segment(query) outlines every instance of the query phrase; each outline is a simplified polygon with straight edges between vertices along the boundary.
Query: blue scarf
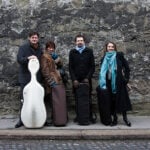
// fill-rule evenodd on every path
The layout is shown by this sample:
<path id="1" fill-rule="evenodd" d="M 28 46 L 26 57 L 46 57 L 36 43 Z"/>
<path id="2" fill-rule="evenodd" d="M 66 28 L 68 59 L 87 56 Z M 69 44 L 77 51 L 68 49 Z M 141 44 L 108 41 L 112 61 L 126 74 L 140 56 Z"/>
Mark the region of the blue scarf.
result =
<path id="1" fill-rule="evenodd" d="M 99 82 L 100 88 L 105 89 L 107 89 L 106 84 L 106 77 L 107 71 L 109 75 L 110 73 L 111 78 L 111 83 L 112 93 L 116 93 L 116 71 L 117 67 L 116 58 L 116 51 L 111 51 L 113 52 L 106 52 L 106 54 L 103 61 L 101 69 L 99 76 Z"/>
<path id="2" fill-rule="evenodd" d="M 78 51 L 79 51 L 80 55 L 82 53 L 85 48 L 85 45 L 81 46 L 83 47 L 78 47 L 77 45 L 75 49 Z"/>

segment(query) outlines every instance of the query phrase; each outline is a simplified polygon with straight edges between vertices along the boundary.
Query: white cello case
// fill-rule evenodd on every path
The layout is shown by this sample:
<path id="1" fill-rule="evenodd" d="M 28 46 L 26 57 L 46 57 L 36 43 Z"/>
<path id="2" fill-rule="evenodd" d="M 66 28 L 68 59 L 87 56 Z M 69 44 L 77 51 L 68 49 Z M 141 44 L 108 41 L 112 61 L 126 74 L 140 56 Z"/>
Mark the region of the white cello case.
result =
<path id="1" fill-rule="evenodd" d="M 40 67 L 38 59 L 31 59 L 28 64 L 28 68 L 31 74 L 31 80 L 25 87 L 23 91 L 23 100 L 24 98 L 23 106 L 21 112 L 21 119 L 23 123 L 26 128 L 39 128 L 43 127 L 44 124 L 46 120 L 46 111 L 44 101 L 44 88 L 38 83 L 36 78 L 36 74 Z"/>

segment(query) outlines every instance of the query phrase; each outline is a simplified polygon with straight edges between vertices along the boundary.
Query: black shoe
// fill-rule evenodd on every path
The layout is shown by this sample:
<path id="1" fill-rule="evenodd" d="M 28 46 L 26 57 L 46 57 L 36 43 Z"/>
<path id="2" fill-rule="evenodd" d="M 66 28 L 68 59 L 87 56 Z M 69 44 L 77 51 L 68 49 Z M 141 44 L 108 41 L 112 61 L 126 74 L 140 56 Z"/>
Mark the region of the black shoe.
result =
<path id="1" fill-rule="evenodd" d="M 95 118 L 91 118 L 90 121 L 93 125 L 94 124 L 96 123 L 96 119 Z"/>
<path id="2" fill-rule="evenodd" d="M 118 122 L 113 120 L 111 123 L 111 126 L 115 126 L 119 123 Z"/>
<path id="3" fill-rule="evenodd" d="M 73 121 L 73 122 L 77 123 L 75 122 L 78 122 L 77 117 L 75 117 Z"/>
<path id="4" fill-rule="evenodd" d="M 123 114 L 123 119 L 125 123 L 128 127 L 131 127 L 131 123 L 128 121 L 126 111 L 125 111 L 121 114 Z"/>
<path id="5" fill-rule="evenodd" d="M 128 127 L 131 127 L 131 121 L 130 123 L 127 119 L 123 119 L 125 123 Z"/>
<path id="6" fill-rule="evenodd" d="M 44 126 L 51 126 L 52 124 L 52 122 L 45 122 Z"/>
<path id="7" fill-rule="evenodd" d="M 15 126 L 15 128 L 19 128 L 19 127 L 23 126 L 23 124 L 21 120 L 19 120 Z"/>
<path id="8" fill-rule="evenodd" d="M 115 119 L 111 122 L 111 126 L 116 126 L 118 123 L 117 119 Z"/>
<path id="9" fill-rule="evenodd" d="M 111 126 L 116 126 L 118 124 L 118 120 L 117 122 L 118 118 L 117 115 L 114 115 L 113 117 L 113 121 L 111 122 Z"/>
<path id="10" fill-rule="evenodd" d="M 93 113 L 90 117 L 90 122 L 93 124 L 95 124 L 97 119 L 97 117 L 96 113 Z"/>

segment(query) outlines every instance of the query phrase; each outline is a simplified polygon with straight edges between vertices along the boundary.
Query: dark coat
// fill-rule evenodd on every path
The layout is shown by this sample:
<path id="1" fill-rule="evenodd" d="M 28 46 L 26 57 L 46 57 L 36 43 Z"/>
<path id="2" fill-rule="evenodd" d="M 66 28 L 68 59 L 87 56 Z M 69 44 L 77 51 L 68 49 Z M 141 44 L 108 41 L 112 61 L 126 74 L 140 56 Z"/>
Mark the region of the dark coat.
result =
<path id="1" fill-rule="evenodd" d="M 42 48 L 41 50 L 40 46 L 36 49 L 37 50 L 33 49 L 29 42 L 25 43 L 24 45 L 20 46 L 17 56 L 17 60 L 19 64 L 19 83 L 22 84 L 26 85 L 29 81 L 30 83 L 31 78 L 30 71 L 29 73 L 28 66 L 28 61 L 29 63 L 28 57 L 32 55 L 38 56 L 37 57 L 39 61 L 40 61 L 42 53 Z M 37 74 L 37 79 L 40 83 L 42 80 L 41 71 L 40 68 Z"/>
<path id="2" fill-rule="evenodd" d="M 75 49 L 72 49 L 69 54 L 69 70 L 72 81 L 76 80 L 81 81 L 86 78 L 90 80 L 91 79 L 93 74 L 95 70 L 95 64 L 94 60 L 93 51 L 89 48 L 86 47 L 81 54 Z"/>
<path id="3" fill-rule="evenodd" d="M 124 56 L 122 52 L 117 52 L 116 58 L 117 62 L 117 69 L 116 84 L 117 88 L 116 97 L 116 104 L 114 105 L 116 105 L 115 109 L 116 107 L 116 112 L 120 113 L 124 111 L 128 111 L 133 109 L 132 108 L 129 96 L 127 89 L 127 84 L 129 80 L 130 75 L 130 71 L 128 63 L 124 57 Z M 103 62 L 103 56 L 101 63 Z"/>

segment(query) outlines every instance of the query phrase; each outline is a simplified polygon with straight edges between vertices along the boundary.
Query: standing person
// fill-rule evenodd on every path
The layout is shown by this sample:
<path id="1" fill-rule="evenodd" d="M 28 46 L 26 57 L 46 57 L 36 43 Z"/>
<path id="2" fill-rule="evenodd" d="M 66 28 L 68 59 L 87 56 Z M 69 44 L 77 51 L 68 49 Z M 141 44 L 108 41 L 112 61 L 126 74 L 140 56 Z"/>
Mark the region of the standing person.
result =
<path id="1" fill-rule="evenodd" d="M 25 86 L 29 83 L 31 79 L 31 75 L 28 69 L 28 63 L 30 59 L 34 59 L 36 58 L 40 61 L 42 53 L 42 50 L 39 43 L 39 33 L 37 32 L 31 32 L 29 33 L 28 42 L 20 46 L 17 56 L 17 60 L 19 64 L 19 81 L 20 87 L 21 103 L 24 103 L 23 102 L 23 90 Z M 21 120 L 21 116 L 20 115 L 19 120 L 15 126 L 15 128 L 19 128 L 19 127 L 23 126 L 23 124 Z M 42 78 L 40 68 L 37 74 L 37 79 L 41 84 Z M 21 108 L 22 108 L 22 104 L 21 104 Z"/>
<path id="2" fill-rule="evenodd" d="M 111 42 L 109 42 L 105 45 L 104 54 L 104 55 L 101 61 L 101 67 L 99 77 L 98 95 L 102 105 L 100 109 L 101 113 L 104 110 L 101 117 L 101 121 L 106 125 L 110 125 L 112 126 L 117 125 L 117 113 L 122 113 L 124 122 L 127 126 L 131 126 L 131 123 L 128 121 L 126 112 L 132 109 L 127 89 L 127 84 L 129 80 L 130 72 L 129 66 L 122 52 L 117 52 L 117 48 L 115 43 Z M 103 115 L 105 116 L 103 119 Z"/>
<path id="3" fill-rule="evenodd" d="M 51 121 L 52 117 L 50 117 L 51 115 L 51 110 L 50 112 L 51 106 L 51 100 L 52 102 L 51 91 L 53 89 L 50 89 L 58 84 L 62 84 L 62 78 L 59 71 L 58 72 L 57 67 L 61 67 L 62 65 L 62 61 L 60 57 L 56 54 L 55 49 L 55 43 L 51 41 L 48 41 L 46 44 L 45 51 L 41 58 L 41 68 L 44 79 L 45 92 L 45 102 L 47 113 L 47 120 L 45 124 L 46 126 L 50 126 L 51 125 Z"/>
<path id="4" fill-rule="evenodd" d="M 94 124 L 94 120 L 92 120 L 92 112 L 91 108 L 92 103 L 91 101 L 92 83 L 92 76 L 95 70 L 95 65 L 93 52 L 91 48 L 86 47 L 85 42 L 85 37 L 82 35 L 77 35 L 75 38 L 75 48 L 70 51 L 69 56 L 69 70 L 73 86 L 73 90 L 75 95 L 76 115 L 76 119 L 75 117 L 74 122 L 78 122 L 78 117 L 77 106 L 78 108 L 77 100 L 76 91 L 81 83 L 85 83 L 89 86 L 90 104 L 90 121 L 93 121 Z"/>

